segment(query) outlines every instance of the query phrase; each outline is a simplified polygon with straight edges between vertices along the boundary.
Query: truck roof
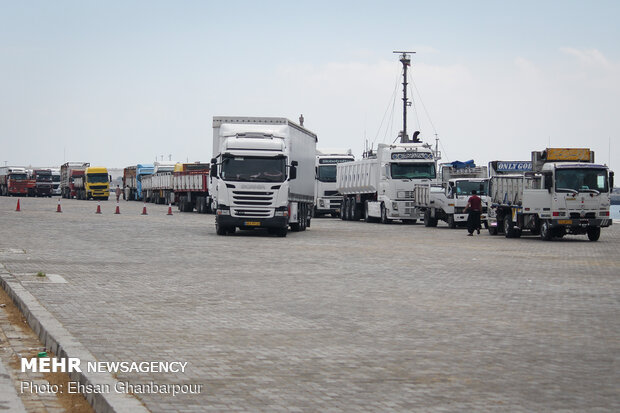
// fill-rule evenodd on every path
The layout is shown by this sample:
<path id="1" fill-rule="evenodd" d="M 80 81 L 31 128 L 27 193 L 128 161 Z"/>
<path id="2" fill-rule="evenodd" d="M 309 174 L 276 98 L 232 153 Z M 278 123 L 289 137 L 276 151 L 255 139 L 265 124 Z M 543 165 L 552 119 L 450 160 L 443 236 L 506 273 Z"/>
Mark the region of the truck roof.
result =
<path id="1" fill-rule="evenodd" d="M 232 116 L 213 116 L 213 128 L 220 127 L 225 124 L 238 125 L 251 125 L 254 131 L 256 126 L 271 126 L 284 125 L 292 127 L 312 136 L 318 141 L 317 135 L 305 128 L 285 118 L 279 117 L 254 117 Z M 241 128 L 240 131 L 247 130 L 247 128 Z M 278 130 L 280 128 L 273 128 Z"/>

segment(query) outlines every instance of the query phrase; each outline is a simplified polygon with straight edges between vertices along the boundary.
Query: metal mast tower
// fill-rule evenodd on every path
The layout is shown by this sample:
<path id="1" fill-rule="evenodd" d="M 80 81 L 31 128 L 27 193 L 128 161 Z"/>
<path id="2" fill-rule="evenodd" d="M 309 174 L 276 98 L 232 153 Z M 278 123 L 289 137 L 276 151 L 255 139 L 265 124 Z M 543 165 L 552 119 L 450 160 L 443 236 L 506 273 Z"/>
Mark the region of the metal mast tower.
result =
<path id="1" fill-rule="evenodd" d="M 407 132 L 407 107 L 411 105 L 411 101 L 410 103 L 407 96 L 407 70 L 411 63 L 410 54 L 417 53 L 412 51 L 393 51 L 393 53 L 401 54 L 400 61 L 403 66 L 403 109 L 403 128 L 400 134 L 400 142 L 405 143 L 409 142 L 409 138 Z M 412 141 L 416 143 L 421 142 L 415 133 Z"/>

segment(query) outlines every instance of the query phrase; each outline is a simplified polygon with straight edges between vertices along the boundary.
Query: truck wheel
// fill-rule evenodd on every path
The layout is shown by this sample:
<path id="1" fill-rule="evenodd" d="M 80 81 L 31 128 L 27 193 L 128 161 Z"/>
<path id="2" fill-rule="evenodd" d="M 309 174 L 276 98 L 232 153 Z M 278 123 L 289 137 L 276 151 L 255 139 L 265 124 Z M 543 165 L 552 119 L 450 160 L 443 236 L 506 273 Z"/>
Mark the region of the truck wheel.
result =
<path id="1" fill-rule="evenodd" d="M 451 229 L 455 229 L 457 226 L 455 219 L 453 214 L 449 214 L 447 220 L 448 227 Z"/>
<path id="2" fill-rule="evenodd" d="M 540 236 L 542 240 L 546 241 L 550 241 L 552 238 L 552 234 L 551 227 L 549 221 L 545 220 L 541 223 L 540 230 Z"/>
<path id="3" fill-rule="evenodd" d="M 368 223 L 373 222 L 373 220 L 371 216 L 369 214 L 369 208 L 368 201 L 365 201 L 364 204 L 364 221 Z"/>
<path id="4" fill-rule="evenodd" d="M 589 227 L 586 229 L 588 238 L 591 241 L 596 241 L 600 238 L 601 228 L 599 227 Z"/>
<path id="5" fill-rule="evenodd" d="M 346 196 L 343 200 L 341 207 L 341 216 L 342 220 L 348 221 L 349 220 L 348 213 L 349 208 L 348 203 L 349 205 L 349 200 Z"/>
<path id="6" fill-rule="evenodd" d="M 351 213 L 350 213 L 352 221 L 359 221 L 361 217 L 360 209 L 358 206 L 356 201 L 352 200 L 351 205 Z"/>
<path id="7" fill-rule="evenodd" d="M 301 212 L 299 216 L 300 226 L 300 231 L 304 231 L 306 230 L 307 222 L 307 208 L 306 204 L 300 204 L 300 210 Z"/>
<path id="8" fill-rule="evenodd" d="M 381 207 L 381 223 L 386 224 L 391 224 L 392 220 L 387 217 L 387 210 L 382 202 Z"/>
<path id="9" fill-rule="evenodd" d="M 497 227 L 495 227 L 489 226 L 488 229 L 489 234 L 492 236 L 494 236 L 498 234 L 498 230 Z"/>
<path id="10" fill-rule="evenodd" d="M 508 238 L 515 238 L 516 236 L 516 230 L 514 229 L 512 220 L 510 214 L 509 216 L 508 214 L 504 216 L 504 227 L 505 237 Z"/>
<path id="11" fill-rule="evenodd" d="M 217 235 L 223 236 L 227 234 L 228 233 L 227 228 L 217 224 L 216 222 L 216 231 Z"/>
<path id="12" fill-rule="evenodd" d="M 279 237 L 286 237 L 288 232 L 286 227 L 284 228 L 278 228 L 273 232 Z"/>

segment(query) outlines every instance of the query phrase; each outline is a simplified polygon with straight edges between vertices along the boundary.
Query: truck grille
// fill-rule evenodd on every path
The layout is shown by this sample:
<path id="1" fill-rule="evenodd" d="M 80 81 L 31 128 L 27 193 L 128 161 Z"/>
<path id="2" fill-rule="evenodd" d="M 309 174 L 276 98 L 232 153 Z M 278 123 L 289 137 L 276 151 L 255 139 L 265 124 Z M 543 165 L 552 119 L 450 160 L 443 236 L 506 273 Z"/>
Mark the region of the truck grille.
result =
<path id="1" fill-rule="evenodd" d="M 233 209 L 233 215 L 238 217 L 259 218 L 270 218 L 272 213 L 270 210 L 258 209 Z"/>
<path id="2" fill-rule="evenodd" d="M 268 206 L 272 205 L 273 197 L 274 192 L 265 192 L 243 191 L 233 191 L 233 205 L 244 206 Z"/>
<path id="3" fill-rule="evenodd" d="M 107 189 L 107 186 L 105 185 L 91 185 L 90 188 L 94 190 L 98 190 Z"/>

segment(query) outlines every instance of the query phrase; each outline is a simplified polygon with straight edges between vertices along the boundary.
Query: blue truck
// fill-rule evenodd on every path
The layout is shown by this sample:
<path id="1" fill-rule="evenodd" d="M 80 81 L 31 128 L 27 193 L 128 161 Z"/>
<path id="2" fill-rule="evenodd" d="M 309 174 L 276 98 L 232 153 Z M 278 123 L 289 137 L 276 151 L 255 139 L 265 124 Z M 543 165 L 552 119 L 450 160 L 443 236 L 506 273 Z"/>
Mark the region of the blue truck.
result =
<path id="1" fill-rule="evenodd" d="M 123 179 L 124 194 L 126 200 L 142 200 L 143 197 L 142 192 L 142 179 L 144 176 L 153 174 L 154 168 L 154 164 L 138 164 L 124 168 Z"/>

